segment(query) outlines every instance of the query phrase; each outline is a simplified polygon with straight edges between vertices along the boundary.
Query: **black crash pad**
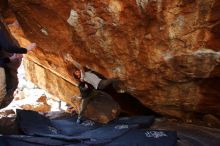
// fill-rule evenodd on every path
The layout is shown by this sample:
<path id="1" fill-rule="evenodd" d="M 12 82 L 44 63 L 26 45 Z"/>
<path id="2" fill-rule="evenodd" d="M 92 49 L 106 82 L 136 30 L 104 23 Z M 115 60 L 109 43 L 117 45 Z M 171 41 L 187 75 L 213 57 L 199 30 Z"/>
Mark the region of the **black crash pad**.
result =
<path id="1" fill-rule="evenodd" d="M 37 146 L 41 145 L 56 146 L 60 145 L 65 146 L 74 146 L 95 145 L 99 145 L 103 146 L 105 145 L 112 146 L 116 145 L 117 146 L 123 145 L 130 146 L 136 145 L 151 146 L 171 146 L 175 145 L 177 139 L 176 132 L 168 131 L 157 131 L 147 130 L 146 127 L 148 127 L 152 124 L 154 120 L 154 116 L 145 116 L 127 117 L 117 119 L 113 121 L 108 124 L 100 124 L 90 120 L 85 120 L 80 124 L 76 124 L 77 116 L 60 120 L 51 120 L 43 116 L 38 113 L 33 111 L 17 110 L 17 120 L 18 126 L 25 135 L 7 136 L 0 136 L 0 146 L 4 146 L 4 144 L 14 146 L 22 145 L 23 146 Z"/>

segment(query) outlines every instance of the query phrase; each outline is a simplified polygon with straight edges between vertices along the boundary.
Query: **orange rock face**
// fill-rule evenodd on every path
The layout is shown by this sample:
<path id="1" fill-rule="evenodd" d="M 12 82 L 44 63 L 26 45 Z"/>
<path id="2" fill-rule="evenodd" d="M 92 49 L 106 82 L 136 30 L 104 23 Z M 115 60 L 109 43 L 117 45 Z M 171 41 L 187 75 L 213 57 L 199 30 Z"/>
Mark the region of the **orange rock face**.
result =
<path id="1" fill-rule="evenodd" d="M 38 49 L 28 55 L 27 59 L 26 68 L 28 72 L 29 78 L 40 86 L 46 88 L 52 93 L 57 94 L 60 98 L 68 100 L 68 96 L 78 91 L 74 86 L 75 82 L 68 73 L 67 69 L 67 65 L 73 62 L 86 66 L 102 74 L 108 78 L 117 77 L 121 79 L 126 87 L 126 90 L 146 106 L 157 112 L 178 117 L 183 117 L 188 113 L 207 113 L 219 116 L 220 112 L 220 17 L 220 0 L 94 0 L 96 1 L 85 0 L 13 0 L 10 4 L 26 36 L 29 40 L 38 44 Z"/>

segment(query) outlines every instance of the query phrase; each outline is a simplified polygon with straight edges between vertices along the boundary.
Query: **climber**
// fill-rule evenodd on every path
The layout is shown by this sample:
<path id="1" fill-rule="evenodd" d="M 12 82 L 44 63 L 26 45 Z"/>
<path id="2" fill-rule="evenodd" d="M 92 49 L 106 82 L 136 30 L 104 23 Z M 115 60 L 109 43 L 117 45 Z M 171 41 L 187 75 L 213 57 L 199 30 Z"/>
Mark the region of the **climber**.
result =
<path id="1" fill-rule="evenodd" d="M 0 16 L 0 64 L 0 109 L 6 107 L 13 99 L 13 94 L 17 87 L 18 83 L 17 73 L 17 69 L 20 65 L 22 57 L 24 57 L 20 54 L 24 54 L 36 47 L 36 43 L 32 43 L 25 48 L 21 48 L 18 43 L 15 39 L 10 33 L 1 15 Z"/>
<path id="2" fill-rule="evenodd" d="M 76 124 L 80 124 L 81 123 L 82 115 L 83 115 L 86 108 L 88 104 L 91 100 L 93 98 L 96 96 L 96 92 L 92 86 L 87 83 L 83 81 L 80 81 L 79 85 L 78 85 L 81 95 L 81 102 L 79 112 L 78 118 L 76 122 L 78 123 Z"/>
<path id="3" fill-rule="evenodd" d="M 107 87 L 111 85 L 112 85 L 115 90 L 120 93 L 124 93 L 124 90 L 119 89 L 118 86 L 118 82 L 120 82 L 116 79 L 102 79 L 105 77 L 99 77 L 102 75 L 96 75 L 98 74 L 93 72 L 95 71 L 92 71 L 85 67 L 81 67 L 80 65 L 75 62 L 71 62 L 75 64 L 76 65 L 71 65 L 71 64 L 67 66 L 68 73 L 72 76 L 73 75 L 76 80 L 77 80 L 79 84 L 77 86 L 79 87 L 81 94 L 81 100 L 82 99 L 80 107 L 79 115 L 77 121 L 77 123 L 81 123 L 81 117 L 89 102 L 91 98 L 92 98 L 98 95 L 97 89 L 99 90 L 103 90 Z M 76 95 L 78 96 L 73 96 L 76 97 L 80 97 L 80 96 Z M 67 60 L 70 61 L 72 60 Z M 78 67 L 75 67 L 76 66 Z"/>
<path id="4" fill-rule="evenodd" d="M 78 86 L 80 90 L 81 96 L 81 101 L 78 119 L 77 118 L 77 123 L 80 124 L 82 116 L 88 104 L 91 99 L 98 95 L 97 89 L 98 90 L 103 90 L 107 87 L 111 85 L 115 88 L 117 92 L 123 93 L 125 91 L 120 90 L 119 91 L 117 87 L 118 85 L 118 80 L 116 79 L 103 79 L 95 73 L 85 67 L 80 68 L 78 64 L 78 68 L 77 68 L 72 65 L 68 65 L 67 68 L 69 73 L 73 73 L 74 78 L 79 82 Z M 78 95 L 77 97 L 79 97 Z"/>
<path id="5" fill-rule="evenodd" d="M 118 92 L 125 92 L 121 90 L 120 91 L 118 87 L 119 81 L 119 80 L 114 78 L 110 79 L 101 79 L 97 74 L 92 71 L 84 67 L 80 69 L 76 68 L 75 67 L 74 72 L 73 74 L 75 78 L 76 79 L 86 82 L 91 85 L 96 89 L 100 90 L 104 90 L 107 87 L 111 85 L 112 85 L 114 89 Z"/>

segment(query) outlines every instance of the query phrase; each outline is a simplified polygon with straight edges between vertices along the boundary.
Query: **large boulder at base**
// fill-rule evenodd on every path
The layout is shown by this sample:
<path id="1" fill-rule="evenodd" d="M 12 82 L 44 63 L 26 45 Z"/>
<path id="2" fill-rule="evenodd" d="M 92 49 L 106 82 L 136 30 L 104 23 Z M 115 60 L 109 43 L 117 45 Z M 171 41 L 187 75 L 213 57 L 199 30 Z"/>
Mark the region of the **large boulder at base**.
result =
<path id="1" fill-rule="evenodd" d="M 107 93 L 98 91 L 96 97 L 92 98 L 87 107 L 85 111 L 85 116 L 88 118 L 97 122 L 103 123 L 107 123 L 112 120 L 116 118 L 120 113 L 120 107 L 118 103 L 109 95 Z"/>

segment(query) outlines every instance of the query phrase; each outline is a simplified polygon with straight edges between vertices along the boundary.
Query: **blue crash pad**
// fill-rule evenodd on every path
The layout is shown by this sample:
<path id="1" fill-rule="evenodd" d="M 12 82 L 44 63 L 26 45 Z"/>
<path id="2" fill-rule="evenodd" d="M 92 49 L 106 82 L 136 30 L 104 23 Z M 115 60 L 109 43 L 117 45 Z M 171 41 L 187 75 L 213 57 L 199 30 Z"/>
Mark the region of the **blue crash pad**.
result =
<path id="1" fill-rule="evenodd" d="M 80 124 L 76 124 L 77 116 L 60 120 L 51 120 L 43 116 L 38 113 L 33 111 L 17 110 L 17 120 L 18 126 L 25 135 L 9 136 L 0 136 L 0 146 L 3 144 L 14 146 L 22 145 L 23 146 L 37 146 L 41 145 L 56 146 L 62 145 L 63 146 L 85 146 L 83 145 L 119 146 L 123 145 L 130 146 L 140 145 L 147 146 L 174 146 L 176 143 L 177 137 L 175 132 L 170 131 L 146 130 L 146 127 L 148 127 L 152 124 L 154 120 L 154 116 L 145 116 L 127 117 L 119 118 L 113 121 L 108 124 L 100 124 L 90 120 L 85 120 Z"/>

